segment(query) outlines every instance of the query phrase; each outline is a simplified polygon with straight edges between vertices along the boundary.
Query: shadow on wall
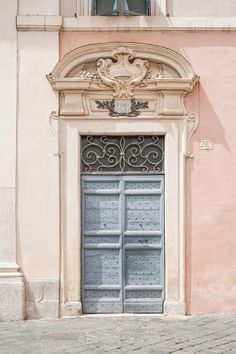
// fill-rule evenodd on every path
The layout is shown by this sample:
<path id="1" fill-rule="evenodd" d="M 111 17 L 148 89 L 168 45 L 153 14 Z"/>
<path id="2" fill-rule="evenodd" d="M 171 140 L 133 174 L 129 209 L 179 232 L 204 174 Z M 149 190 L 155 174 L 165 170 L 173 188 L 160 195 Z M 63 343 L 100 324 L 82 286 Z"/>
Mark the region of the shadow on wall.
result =
<path id="1" fill-rule="evenodd" d="M 196 255 L 197 250 L 193 247 L 193 236 L 195 239 L 197 235 L 193 233 L 193 224 L 197 224 L 192 221 L 196 217 L 195 210 L 193 210 L 193 202 L 195 208 L 202 211 L 199 216 L 199 223 L 201 223 L 201 218 L 207 205 L 196 205 L 196 194 L 194 201 L 192 193 L 197 189 L 196 193 L 198 192 L 204 182 L 204 163 L 206 165 L 210 158 L 212 162 L 212 155 L 209 155 L 210 151 L 200 151 L 200 141 L 203 139 L 211 139 L 214 145 L 215 144 L 221 145 L 226 151 L 230 152 L 230 148 L 227 142 L 225 134 L 225 130 L 219 118 L 207 96 L 201 84 L 201 78 L 191 95 L 186 97 L 186 101 L 188 112 L 194 111 L 199 114 L 200 122 L 198 127 L 191 141 L 194 155 L 193 159 L 187 159 L 186 164 L 186 188 L 185 192 L 186 198 L 186 249 L 186 286 L 187 308 L 187 314 L 196 314 L 193 308 L 193 296 L 196 300 L 195 292 L 205 292 L 207 289 L 198 289 L 192 284 L 199 284 L 199 279 L 196 279 L 196 274 L 192 269 L 193 263 L 198 255 Z M 219 169 L 219 159 L 215 163 L 216 168 Z M 202 242 L 199 237 L 195 242 Z M 214 312 L 215 311 L 209 308 L 209 313 Z M 196 175 L 200 176 L 196 183 Z M 211 170 L 212 176 L 214 175 L 214 170 Z M 204 263 L 200 266 L 204 268 Z M 204 301 L 204 297 L 203 295 L 202 301 Z M 198 300 L 200 303 L 201 299 Z"/>

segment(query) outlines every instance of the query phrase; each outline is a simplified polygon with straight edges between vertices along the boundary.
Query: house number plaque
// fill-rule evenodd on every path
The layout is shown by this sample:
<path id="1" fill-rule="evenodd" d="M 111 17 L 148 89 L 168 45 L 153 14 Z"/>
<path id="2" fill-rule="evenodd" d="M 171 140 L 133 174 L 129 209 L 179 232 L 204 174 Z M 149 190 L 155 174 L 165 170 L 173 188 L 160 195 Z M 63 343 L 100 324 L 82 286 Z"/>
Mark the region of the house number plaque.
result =
<path id="1" fill-rule="evenodd" d="M 200 150 L 212 150 L 213 148 L 213 141 L 209 139 L 204 139 L 200 141 Z"/>

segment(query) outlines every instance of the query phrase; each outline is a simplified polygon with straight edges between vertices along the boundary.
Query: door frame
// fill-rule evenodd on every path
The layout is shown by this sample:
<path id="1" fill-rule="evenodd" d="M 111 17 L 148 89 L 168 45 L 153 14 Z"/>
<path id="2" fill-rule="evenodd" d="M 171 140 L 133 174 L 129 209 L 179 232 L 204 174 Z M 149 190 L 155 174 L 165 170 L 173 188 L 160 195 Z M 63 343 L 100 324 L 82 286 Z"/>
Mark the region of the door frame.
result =
<path id="1" fill-rule="evenodd" d="M 55 66 L 51 73 L 47 77 L 53 89 L 59 93 L 59 110 L 51 112 L 51 118 L 59 121 L 60 190 L 60 232 L 60 316 L 77 316 L 81 314 L 81 228 L 80 135 L 165 135 L 165 293 L 164 314 L 181 315 L 186 314 L 185 277 L 185 158 L 193 156 L 190 149 L 190 140 L 199 123 L 197 113 L 188 113 L 184 101 L 184 96 L 192 90 L 199 78 L 195 73 L 187 59 L 177 52 L 167 48 L 145 43 L 125 42 L 112 42 L 108 43 L 95 43 L 77 48 L 65 55 Z M 126 99 L 125 110 L 117 111 L 116 99 Z M 120 70 L 124 71 L 129 67 L 128 80 L 119 77 Z"/>
<path id="2" fill-rule="evenodd" d="M 61 168 L 62 238 L 61 289 L 61 316 L 76 316 L 82 313 L 81 298 L 81 183 L 80 136 L 86 135 L 165 135 L 165 255 L 165 291 L 164 314 L 185 314 L 185 266 L 184 217 L 184 167 L 185 161 L 183 139 L 183 132 L 185 128 L 184 120 L 169 121 L 139 120 L 133 120 L 131 126 L 129 120 L 121 119 L 114 130 L 114 122 L 105 119 L 94 122 L 91 130 L 91 123 L 86 119 L 75 120 L 61 120 L 60 125 L 60 149 L 63 153 L 61 160 Z"/>

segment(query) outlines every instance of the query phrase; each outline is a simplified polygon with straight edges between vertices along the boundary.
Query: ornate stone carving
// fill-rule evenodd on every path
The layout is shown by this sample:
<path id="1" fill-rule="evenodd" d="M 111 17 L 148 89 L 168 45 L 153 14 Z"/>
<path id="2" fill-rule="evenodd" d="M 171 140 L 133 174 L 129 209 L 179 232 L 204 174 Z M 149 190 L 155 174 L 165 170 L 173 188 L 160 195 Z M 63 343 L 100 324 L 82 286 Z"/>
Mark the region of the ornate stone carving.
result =
<path id="1" fill-rule="evenodd" d="M 97 72 L 100 79 L 103 84 L 110 87 L 114 90 L 113 96 L 117 98 L 125 97 L 129 98 L 134 96 L 134 88 L 142 83 L 146 75 L 150 63 L 146 60 L 138 59 L 134 59 L 135 52 L 131 49 L 126 47 L 120 47 L 113 51 L 112 59 L 99 59 L 97 63 Z"/>
<path id="2" fill-rule="evenodd" d="M 196 130 L 199 124 L 199 117 L 197 113 L 193 112 L 192 112 L 188 114 L 187 119 L 187 140 L 186 153 L 186 157 L 194 158 L 192 157 L 194 156 L 191 150 L 190 144 L 191 138 Z"/>
<path id="3" fill-rule="evenodd" d="M 98 80 L 99 78 L 98 74 L 96 72 L 92 72 L 84 70 L 80 71 L 76 76 L 78 78 L 83 80 L 84 79 L 94 79 Z"/>
<path id="4" fill-rule="evenodd" d="M 164 68 L 162 64 L 157 64 L 153 64 L 149 66 L 149 69 L 146 75 L 145 79 L 158 80 L 162 79 L 164 76 Z"/>
<path id="5" fill-rule="evenodd" d="M 59 119 L 59 113 L 56 111 L 51 111 L 49 117 L 50 119 L 57 120 Z"/>

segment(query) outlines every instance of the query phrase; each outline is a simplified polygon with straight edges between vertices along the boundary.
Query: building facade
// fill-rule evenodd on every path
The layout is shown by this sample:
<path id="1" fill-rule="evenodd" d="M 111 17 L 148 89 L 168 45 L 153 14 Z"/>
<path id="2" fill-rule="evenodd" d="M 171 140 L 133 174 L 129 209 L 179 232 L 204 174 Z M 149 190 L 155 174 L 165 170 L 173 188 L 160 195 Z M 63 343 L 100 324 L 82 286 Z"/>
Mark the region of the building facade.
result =
<path id="1" fill-rule="evenodd" d="M 206 0 L 97 1 L 85 0 L 40 0 L 2 0 L 0 18 L 1 85 L 0 174 L 0 320 L 11 320 L 76 316 L 86 313 L 144 313 L 185 314 L 236 313 L 236 269 L 235 262 L 236 194 L 235 190 L 236 130 L 235 126 L 236 102 L 236 5 L 234 1 Z"/>

